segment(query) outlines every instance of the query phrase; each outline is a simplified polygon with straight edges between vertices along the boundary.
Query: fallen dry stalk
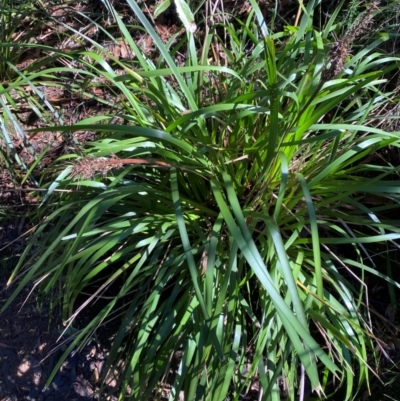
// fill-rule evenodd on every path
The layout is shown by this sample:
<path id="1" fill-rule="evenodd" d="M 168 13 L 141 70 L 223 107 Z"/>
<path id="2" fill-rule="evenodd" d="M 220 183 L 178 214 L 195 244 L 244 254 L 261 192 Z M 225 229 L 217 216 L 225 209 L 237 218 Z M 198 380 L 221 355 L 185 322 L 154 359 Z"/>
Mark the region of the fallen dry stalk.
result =
<path id="1" fill-rule="evenodd" d="M 87 158 L 79 160 L 74 166 L 71 172 L 71 177 L 79 177 L 90 178 L 94 176 L 95 174 L 100 173 L 104 175 L 113 169 L 121 168 L 125 165 L 138 165 L 147 166 L 169 168 L 174 167 L 170 164 L 162 161 L 145 159 L 134 158 L 130 159 L 120 159 L 115 156 L 110 157 L 112 158 Z"/>

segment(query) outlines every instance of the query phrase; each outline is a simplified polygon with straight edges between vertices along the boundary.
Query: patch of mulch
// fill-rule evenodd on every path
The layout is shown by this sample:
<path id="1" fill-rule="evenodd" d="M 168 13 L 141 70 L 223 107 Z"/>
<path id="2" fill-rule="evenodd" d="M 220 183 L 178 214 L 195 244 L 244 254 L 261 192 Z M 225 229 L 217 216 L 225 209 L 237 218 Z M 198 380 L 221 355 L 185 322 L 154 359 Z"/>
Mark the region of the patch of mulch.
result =
<path id="1" fill-rule="evenodd" d="M 0 317 L 0 401 L 53 401 L 60 400 L 91 401 L 99 399 L 99 379 L 104 367 L 108 350 L 102 347 L 96 338 L 92 339 L 81 352 L 71 352 L 60 368 L 49 386 L 45 387 L 46 382 L 68 344 L 68 337 L 60 337 L 63 328 L 61 317 L 56 310 L 51 310 L 47 304 L 42 302 L 34 295 L 30 295 L 32 287 L 23 289 L 13 302 Z M 0 275 L 0 307 L 2 307 L 15 289 L 5 289 L 6 280 L 5 273 L 6 268 L 2 265 Z M 112 390 L 117 381 L 109 379 L 106 391 Z M 109 396 L 108 400 L 116 400 L 116 396 Z"/>

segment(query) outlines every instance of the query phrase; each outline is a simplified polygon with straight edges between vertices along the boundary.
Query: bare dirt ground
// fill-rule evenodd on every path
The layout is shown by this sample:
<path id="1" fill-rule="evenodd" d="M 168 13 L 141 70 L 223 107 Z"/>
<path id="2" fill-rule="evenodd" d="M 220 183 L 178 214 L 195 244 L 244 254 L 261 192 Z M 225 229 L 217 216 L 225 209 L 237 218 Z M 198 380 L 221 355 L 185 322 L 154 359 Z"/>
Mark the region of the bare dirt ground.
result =
<path id="1" fill-rule="evenodd" d="M 29 288 L 23 291 L 1 317 L 0 324 L 0 401 L 37 401 L 66 400 L 87 401 L 97 399 L 96 394 L 99 369 L 103 366 L 105 355 L 105 350 L 101 349 L 99 343 L 94 340 L 79 353 L 71 354 L 63 364 L 49 386 L 45 389 L 45 384 L 63 350 L 66 346 L 61 346 L 57 341 L 62 330 L 61 318 L 55 314 L 50 322 L 49 305 L 41 304 L 33 297 L 28 298 Z M 0 304 L 4 304 L 11 290 L 5 290 L 0 293 Z M 0 282 L 1 287 L 4 287 L 5 282 Z M 53 351 L 57 347 L 59 351 Z"/>

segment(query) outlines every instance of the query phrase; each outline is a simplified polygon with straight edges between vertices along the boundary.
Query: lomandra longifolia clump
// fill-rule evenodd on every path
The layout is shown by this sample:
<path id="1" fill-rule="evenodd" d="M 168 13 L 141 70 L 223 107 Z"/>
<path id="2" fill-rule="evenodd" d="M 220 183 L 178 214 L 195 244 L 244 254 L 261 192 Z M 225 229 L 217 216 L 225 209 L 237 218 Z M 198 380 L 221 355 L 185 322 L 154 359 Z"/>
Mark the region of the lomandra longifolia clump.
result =
<path id="1" fill-rule="evenodd" d="M 328 390 L 331 379 L 343 387 L 343 400 L 351 400 L 373 370 L 370 356 L 375 353 L 374 321 L 367 312 L 368 289 L 364 282 L 365 274 L 385 280 L 398 289 L 398 284 L 377 270 L 371 248 L 384 246 L 389 256 L 400 236 L 397 222 L 386 217 L 398 211 L 399 183 L 395 166 L 362 162 L 369 156 L 398 143 L 398 134 L 377 128 L 374 123 L 386 101 L 382 76 L 399 65 L 397 58 L 379 53 L 378 48 L 386 40 L 384 34 L 362 49 L 356 46 L 360 33 L 370 26 L 374 5 L 334 44 L 332 31 L 340 28 L 339 8 L 325 24 L 317 26 L 318 1 L 309 0 L 298 23 L 276 33 L 269 29 L 255 0 L 249 0 L 253 11 L 244 22 L 231 21 L 214 27 L 205 19 L 206 34 L 186 32 L 186 37 L 175 35 L 165 45 L 137 2 L 126 1 L 158 51 L 153 61 L 139 47 L 124 21 L 108 3 L 110 17 L 123 39 L 135 57 L 132 61 L 118 60 L 99 44 L 79 58 L 82 68 L 76 70 L 77 80 L 95 76 L 110 82 L 124 103 L 123 125 L 109 124 L 110 115 L 91 117 L 71 127 L 56 127 L 59 132 L 79 130 L 94 131 L 99 137 L 84 149 L 84 156 L 72 153 L 60 159 L 55 180 L 49 184 L 43 203 L 49 210 L 21 258 L 9 283 L 27 266 L 18 291 L 34 277 L 46 293 L 59 284 L 66 326 L 76 326 L 76 317 L 101 295 L 105 307 L 76 333 L 63 358 L 74 348 L 83 346 L 99 326 L 112 318 L 115 334 L 104 374 L 119 366 L 119 389 L 133 399 L 148 399 L 168 383 L 171 400 L 183 393 L 185 400 L 221 400 L 243 398 L 257 376 L 260 398 L 278 401 L 283 377 L 290 401 L 304 396 L 306 377 L 318 397 Z M 377 206 L 362 202 L 369 193 L 391 201 Z M 77 301 L 81 293 L 90 294 L 83 305 Z M 30 251 L 37 242 L 41 246 L 30 259 Z M 185 54 L 185 65 L 178 64 L 178 54 Z M 124 70 L 124 74 L 114 72 L 112 62 Z M 55 189 L 74 189 L 55 195 Z"/>

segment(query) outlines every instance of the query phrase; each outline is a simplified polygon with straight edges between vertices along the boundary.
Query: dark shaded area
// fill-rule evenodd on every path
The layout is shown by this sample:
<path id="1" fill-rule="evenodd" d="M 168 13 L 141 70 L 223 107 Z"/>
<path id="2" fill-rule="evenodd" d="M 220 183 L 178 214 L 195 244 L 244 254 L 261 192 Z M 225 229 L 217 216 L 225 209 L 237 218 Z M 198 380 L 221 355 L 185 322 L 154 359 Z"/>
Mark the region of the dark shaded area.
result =
<path id="1" fill-rule="evenodd" d="M 108 350 L 102 347 L 97 338 L 92 338 L 88 344 L 80 351 L 70 353 L 57 372 L 49 387 L 44 386 L 62 354 L 69 344 L 68 340 L 73 338 L 66 335 L 59 339 L 63 329 L 61 318 L 57 310 L 51 309 L 49 304 L 40 302 L 35 293 L 29 297 L 30 288 L 25 288 L 3 314 L 0 323 L 0 399 L 12 401 L 54 401 L 58 400 L 93 401 L 98 399 L 99 379 L 105 365 L 105 361 Z M 0 305 L 4 304 L 12 292 L 12 289 L 0 291 Z M 106 381 L 106 392 L 113 389 L 116 384 L 114 378 L 109 376 Z M 1 288 L 4 288 L 4 277 L 1 277 Z M 116 396 L 111 396 L 110 400 L 116 400 Z"/>

